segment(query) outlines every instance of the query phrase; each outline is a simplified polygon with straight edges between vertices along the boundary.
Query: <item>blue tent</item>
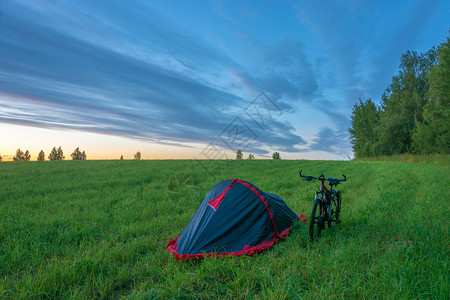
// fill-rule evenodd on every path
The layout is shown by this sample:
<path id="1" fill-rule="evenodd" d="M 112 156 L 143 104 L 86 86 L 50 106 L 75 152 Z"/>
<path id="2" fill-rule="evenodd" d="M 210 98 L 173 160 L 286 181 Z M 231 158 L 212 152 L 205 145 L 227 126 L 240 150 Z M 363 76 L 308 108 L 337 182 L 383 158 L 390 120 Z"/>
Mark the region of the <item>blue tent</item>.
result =
<path id="1" fill-rule="evenodd" d="M 231 179 L 219 183 L 210 190 L 202 203 L 188 224 L 179 237 L 170 241 L 167 250 L 173 253 L 176 259 L 183 260 L 191 258 L 203 258 L 208 255 L 225 256 L 250 255 L 271 247 L 280 239 L 288 235 L 292 224 L 300 219 L 286 204 L 281 198 L 276 195 L 264 192 L 250 183 L 237 179 Z"/>

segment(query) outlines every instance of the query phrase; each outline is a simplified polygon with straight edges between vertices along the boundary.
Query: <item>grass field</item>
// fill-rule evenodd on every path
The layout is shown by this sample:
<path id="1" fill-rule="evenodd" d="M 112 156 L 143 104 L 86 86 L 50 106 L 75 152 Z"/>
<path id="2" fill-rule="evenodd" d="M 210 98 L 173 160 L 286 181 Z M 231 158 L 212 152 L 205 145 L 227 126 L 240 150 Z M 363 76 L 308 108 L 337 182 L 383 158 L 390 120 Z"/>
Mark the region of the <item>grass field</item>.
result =
<path id="1" fill-rule="evenodd" d="M 275 161 L 271 160 L 237 161 L 79 161 L 0 163 L 0 298 L 52 298 L 56 297 L 93 298 L 173 298 L 304 299 L 333 298 L 449 299 L 449 293 L 449 158 L 442 157 L 421 163 L 381 161 Z M 269 250 L 252 257 L 209 258 L 202 261 L 177 262 L 165 248 L 169 240 L 180 234 L 211 187 L 225 179 L 238 178 L 251 182 L 264 191 L 279 194 L 297 214 L 310 215 L 316 184 L 300 180 L 297 173 L 301 168 L 307 174 L 337 177 L 344 173 L 349 181 L 339 186 L 343 193 L 342 222 L 335 230 L 325 230 L 319 242 L 309 242 L 306 225 L 296 224 L 290 236 Z"/>

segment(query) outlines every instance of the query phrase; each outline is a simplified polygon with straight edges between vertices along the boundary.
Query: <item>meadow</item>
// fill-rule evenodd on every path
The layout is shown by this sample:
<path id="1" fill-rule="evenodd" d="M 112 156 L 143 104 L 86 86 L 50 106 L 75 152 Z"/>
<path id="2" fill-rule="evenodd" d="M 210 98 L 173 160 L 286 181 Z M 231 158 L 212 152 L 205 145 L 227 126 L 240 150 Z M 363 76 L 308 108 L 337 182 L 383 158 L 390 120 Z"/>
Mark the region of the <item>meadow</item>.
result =
<path id="1" fill-rule="evenodd" d="M 189 160 L 6 162 L 0 164 L 0 298 L 134 298 L 217 299 L 224 298 L 247 299 L 331 299 L 335 298 L 366 299 L 449 299 L 449 294 L 449 158 L 442 156 L 436 158 L 411 161 L 291 161 L 283 160 L 195 161 Z M 278 194 L 298 214 L 310 215 L 317 184 L 300 180 L 297 173 L 301 169 L 307 174 L 334 177 L 346 174 L 348 181 L 338 187 L 342 192 L 342 223 L 333 230 L 326 229 L 317 243 L 309 241 L 307 225 L 296 223 L 289 237 L 272 248 L 253 257 L 245 256 L 179 262 L 165 249 L 169 240 L 180 234 L 211 187 L 225 179 L 238 178 L 251 182 L 264 191 Z"/>

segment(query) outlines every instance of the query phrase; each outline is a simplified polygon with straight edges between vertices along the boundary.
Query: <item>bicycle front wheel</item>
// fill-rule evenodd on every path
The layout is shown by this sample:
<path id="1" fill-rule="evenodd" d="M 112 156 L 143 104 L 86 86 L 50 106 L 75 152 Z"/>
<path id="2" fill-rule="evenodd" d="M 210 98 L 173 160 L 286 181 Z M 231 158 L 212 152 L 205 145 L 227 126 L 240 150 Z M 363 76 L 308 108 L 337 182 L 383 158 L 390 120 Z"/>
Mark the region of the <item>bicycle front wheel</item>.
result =
<path id="1" fill-rule="evenodd" d="M 314 203 L 311 215 L 310 222 L 309 232 L 311 240 L 315 240 L 319 238 L 321 234 L 321 232 L 324 226 L 324 211 L 323 206 L 320 200 L 316 199 Z"/>

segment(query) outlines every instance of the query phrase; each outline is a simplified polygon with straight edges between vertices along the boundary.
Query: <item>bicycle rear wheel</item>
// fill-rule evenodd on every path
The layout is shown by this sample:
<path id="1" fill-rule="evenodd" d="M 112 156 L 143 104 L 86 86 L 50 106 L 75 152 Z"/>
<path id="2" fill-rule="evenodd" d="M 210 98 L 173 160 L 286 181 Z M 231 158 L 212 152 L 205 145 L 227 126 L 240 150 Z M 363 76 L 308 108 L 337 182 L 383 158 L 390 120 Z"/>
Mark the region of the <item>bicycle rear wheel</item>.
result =
<path id="1" fill-rule="evenodd" d="M 316 199 L 314 203 L 311 215 L 310 222 L 309 232 L 311 240 L 315 240 L 319 238 L 321 234 L 321 232 L 324 226 L 324 217 L 325 210 L 324 212 L 323 206 L 320 200 Z"/>
<path id="2" fill-rule="evenodd" d="M 339 218 L 340 217 L 341 205 L 341 199 L 340 192 L 338 191 L 335 196 L 335 197 L 332 202 L 331 212 L 330 216 L 330 220 L 328 222 L 328 227 L 331 228 L 332 228 L 333 224 L 335 225 L 341 222 Z"/>

